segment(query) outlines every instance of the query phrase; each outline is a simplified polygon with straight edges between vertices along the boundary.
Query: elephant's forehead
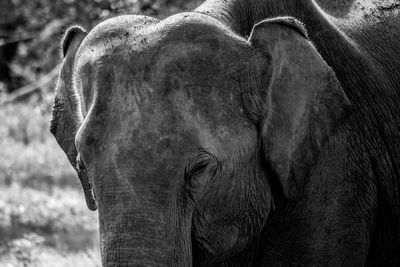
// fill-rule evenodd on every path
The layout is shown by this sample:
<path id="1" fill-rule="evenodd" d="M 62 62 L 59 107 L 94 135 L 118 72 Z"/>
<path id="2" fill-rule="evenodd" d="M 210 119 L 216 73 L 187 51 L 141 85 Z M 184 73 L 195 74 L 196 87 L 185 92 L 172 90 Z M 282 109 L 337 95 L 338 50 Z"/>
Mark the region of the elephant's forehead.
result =
<path id="1" fill-rule="evenodd" d="M 209 40 L 213 39 L 217 42 L 225 40 L 228 43 L 236 43 L 245 44 L 247 41 L 234 33 L 220 22 L 208 16 L 194 13 L 181 13 L 160 21 L 154 18 L 142 16 L 121 16 L 104 21 L 91 30 L 83 42 L 77 54 L 77 65 L 89 62 L 94 62 L 101 57 L 118 53 L 127 53 L 131 55 L 144 53 L 151 54 L 173 42 L 195 43 L 202 40 Z"/>
<path id="2" fill-rule="evenodd" d="M 76 59 L 75 70 L 77 74 L 74 81 L 79 90 L 84 91 L 83 95 L 92 95 L 94 90 L 109 91 L 115 88 L 136 88 L 144 94 L 152 93 L 150 84 L 155 87 L 163 83 L 168 83 L 169 77 L 177 77 L 177 72 L 185 71 L 185 77 L 180 77 L 188 83 L 194 84 L 201 80 L 207 80 L 209 76 L 226 76 L 231 72 L 237 72 L 239 64 L 229 64 L 241 57 L 246 41 L 234 36 L 231 32 L 208 17 L 196 15 L 189 15 L 181 14 L 167 19 L 159 23 L 154 19 L 149 20 L 145 17 L 131 16 L 118 17 L 113 21 L 107 21 L 94 28 L 85 39 L 78 52 Z M 188 68 L 193 71 L 189 74 Z M 112 90 L 118 93 L 122 91 Z M 85 97 L 91 100 L 91 97 Z"/>
<path id="3" fill-rule="evenodd" d="M 103 25 L 101 24 L 92 30 L 84 40 L 77 53 L 76 60 L 76 67 L 78 68 L 87 64 L 93 64 L 105 57 L 121 54 L 129 55 L 130 59 L 135 55 L 140 54 L 144 51 L 150 51 L 156 44 L 158 38 L 160 37 L 154 33 L 146 33 L 144 25 L 138 26 L 132 22 L 136 26 L 128 27 L 122 27 L 121 23 L 114 23 L 108 22 Z"/>
<path id="4" fill-rule="evenodd" d="M 243 112 L 235 106 L 235 90 L 238 85 L 237 79 L 247 67 L 243 55 L 245 40 L 233 36 L 227 29 L 203 16 L 181 15 L 167 19 L 161 23 L 155 23 L 141 27 L 124 27 L 108 21 L 94 29 L 85 40 L 77 57 L 77 69 L 79 74 L 75 85 L 85 92 L 83 98 L 97 103 L 92 113 L 93 119 L 104 128 L 111 124 L 110 128 L 102 131 L 115 132 L 122 128 L 121 136 L 125 136 L 124 130 L 140 129 L 139 133 L 149 133 L 160 132 L 159 136 L 163 136 L 175 129 L 185 129 L 197 133 L 197 138 L 203 145 L 211 147 L 214 140 L 229 140 L 231 135 L 240 135 L 231 129 L 236 129 L 238 118 Z M 94 90 L 97 95 L 95 98 L 90 96 Z"/>
<path id="5" fill-rule="evenodd" d="M 146 66 L 146 59 L 150 57 L 147 55 L 153 51 L 154 43 L 158 38 L 154 33 L 148 34 L 145 29 L 159 21 L 157 19 L 141 16 L 120 16 L 103 22 L 92 29 L 81 45 L 77 53 L 74 69 L 74 85 L 81 94 L 87 110 L 92 103 L 93 96 L 97 90 L 105 91 L 109 91 L 113 88 L 123 86 L 126 80 L 140 80 L 139 75 Z"/>

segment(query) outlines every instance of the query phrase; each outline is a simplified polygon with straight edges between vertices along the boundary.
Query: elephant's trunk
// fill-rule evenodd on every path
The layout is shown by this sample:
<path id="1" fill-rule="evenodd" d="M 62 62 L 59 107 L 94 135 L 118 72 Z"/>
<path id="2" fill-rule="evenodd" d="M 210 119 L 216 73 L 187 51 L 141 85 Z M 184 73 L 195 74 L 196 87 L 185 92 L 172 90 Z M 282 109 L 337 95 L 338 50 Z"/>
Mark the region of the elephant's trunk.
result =
<path id="1" fill-rule="evenodd" d="M 137 213 L 128 213 L 119 217 L 115 216 L 114 220 L 110 220 L 101 224 L 101 246 L 102 262 L 104 266 L 113 266 L 114 263 L 120 266 L 191 266 L 191 254 L 189 242 L 185 244 L 181 242 L 179 237 L 175 238 L 169 235 L 177 230 L 163 222 L 165 215 L 154 213 L 154 214 L 142 212 L 141 215 Z"/>
<path id="2" fill-rule="evenodd" d="M 99 207 L 100 230 L 102 262 L 104 266 L 191 266 L 190 223 L 185 221 L 179 211 L 174 202 L 168 200 L 169 204 L 164 205 L 159 201 L 163 196 L 161 190 L 156 194 L 150 193 L 148 189 L 140 190 L 143 185 L 137 184 L 133 190 L 121 181 L 117 187 L 114 178 L 114 183 L 107 189 L 114 192 L 103 196 L 99 201 L 102 203 Z M 120 179 L 117 174 L 115 180 Z M 159 195 L 159 199 L 155 199 L 156 195 Z"/>
<path id="3" fill-rule="evenodd" d="M 101 137 L 99 132 L 93 124 L 90 113 L 87 124 L 83 129 L 83 142 L 88 142 L 86 136 L 92 137 L 97 135 L 100 139 L 108 141 L 95 161 L 88 164 L 89 177 L 93 177 L 93 181 L 99 213 L 101 242 L 102 259 L 104 266 L 112 266 L 116 263 L 128 266 L 191 266 L 192 255 L 190 237 L 191 209 L 185 209 L 179 206 L 184 180 L 179 168 L 184 162 L 182 157 L 183 151 L 181 139 L 173 143 L 165 134 L 168 130 L 170 120 L 159 120 L 163 127 L 158 132 L 154 118 L 139 121 L 141 127 L 124 127 L 121 135 L 113 132 L 111 139 L 107 139 L 108 133 Z M 143 112 L 141 116 L 147 116 L 148 113 Z M 98 112 L 96 105 L 93 112 Z M 145 122 L 153 126 L 149 127 Z"/>
<path id="4" fill-rule="evenodd" d="M 175 113 L 174 107 L 167 102 L 160 104 L 156 102 L 159 92 L 152 88 L 132 83 L 137 78 L 132 76 L 132 70 L 120 63 L 123 59 L 111 56 L 98 72 L 101 78 L 97 94 L 76 138 L 76 142 L 81 151 L 88 174 L 92 181 L 98 207 L 100 226 L 102 261 L 104 266 L 140 266 L 192 266 L 192 261 L 190 233 L 191 235 L 191 214 L 193 207 L 182 201 L 185 183 L 184 170 L 188 156 L 197 150 L 193 143 L 195 139 L 188 130 L 184 131 L 179 119 Z"/>

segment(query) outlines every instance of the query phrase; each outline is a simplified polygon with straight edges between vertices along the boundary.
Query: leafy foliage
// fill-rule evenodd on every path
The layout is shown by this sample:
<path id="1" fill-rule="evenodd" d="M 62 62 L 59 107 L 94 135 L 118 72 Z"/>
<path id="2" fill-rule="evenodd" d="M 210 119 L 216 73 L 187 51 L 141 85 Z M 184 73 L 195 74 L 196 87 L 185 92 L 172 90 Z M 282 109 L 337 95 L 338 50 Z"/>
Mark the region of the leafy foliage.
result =
<path id="1" fill-rule="evenodd" d="M 2 43 L 17 42 L 18 46 L 18 50 L 14 61 L 10 63 L 13 83 L 17 87 L 37 80 L 43 75 L 49 72 L 56 64 L 59 60 L 59 41 L 63 32 L 71 25 L 76 24 L 82 25 L 85 29 L 90 29 L 100 21 L 119 14 L 142 14 L 153 16 L 163 17 L 182 10 L 191 9 L 197 4 L 201 2 L 200 0 L 100 0 L 34 0 L 30 1 L 20 0 L 2 0 L 0 3 L 0 48 Z M 0 50 L 0 63 L 5 60 Z"/>

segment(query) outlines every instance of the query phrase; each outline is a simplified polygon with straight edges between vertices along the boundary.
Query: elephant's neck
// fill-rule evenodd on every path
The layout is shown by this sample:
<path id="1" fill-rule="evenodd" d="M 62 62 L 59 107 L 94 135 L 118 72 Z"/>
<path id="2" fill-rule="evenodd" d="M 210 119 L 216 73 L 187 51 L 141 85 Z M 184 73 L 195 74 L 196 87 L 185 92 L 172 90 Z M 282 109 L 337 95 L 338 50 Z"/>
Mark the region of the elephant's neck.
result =
<path id="1" fill-rule="evenodd" d="M 207 0 L 199 7 L 194 11 L 209 15 L 217 19 L 227 25 L 235 32 L 242 36 L 249 36 L 254 25 L 264 19 L 279 16 L 291 16 L 302 19 L 299 15 L 307 12 L 300 12 L 312 6 L 313 4 L 311 0 L 304 0 L 297 1 L 289 0 L 283 1 L 279 0 Z"/>
<path id="2" fill-rule="evenodd" d="M 326 40 L 330 40 L 329 45 L 332 45 L 332 42 L 340 43 L 342 48 L 344 44 L 349 43 L 348 37 L 342 32 L 338 28 L 333 21 L 333 17 L 328 17 L 325 13 L 314 0 L 207 0 L 193 12 L 206 14 L 217 19 L 229 27 L 235 32 L 243 37 L 249 36 L 255 24 L 265 19 L 281 16 L 290 16 L 295 18 L 304 23 L 312 41 L 318 45 L 326 46 Z"/>

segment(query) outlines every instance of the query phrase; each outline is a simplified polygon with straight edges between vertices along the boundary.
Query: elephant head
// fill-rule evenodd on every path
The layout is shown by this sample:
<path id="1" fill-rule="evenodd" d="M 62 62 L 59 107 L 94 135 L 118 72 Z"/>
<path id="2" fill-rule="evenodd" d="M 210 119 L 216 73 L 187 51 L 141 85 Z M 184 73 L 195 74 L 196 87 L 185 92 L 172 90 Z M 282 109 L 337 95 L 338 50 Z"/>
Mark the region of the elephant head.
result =
<path id="1" fill-rule="evenodd" d="M 244 250 L 257 239 L 273 209 L 273 195 L 281 194 L 291 201 L 301 197 L 307 180 L 315 165 L 326 140 L 334 133 L 334 129 L 345 113 L 348 101 L 334 73 L 307 39 L 307 33 L 299 22 L 291 18 L 281 18 L 263 21 L 255 25 L 249 39 L 239 36 L 217 20 L 202 14 L 182 13 L 160 21 L 140 16 L 120 16 L 101 23 L 88 34 L 79 28 L 70 28 L 63 41 L 64 61 L 58 83 L 51 130 L 81 178 L 89 208 L 98 207 L 100 226 L 102 261 L 104 265 L 155 265 L 182 266 L 215 264 Z"/>

